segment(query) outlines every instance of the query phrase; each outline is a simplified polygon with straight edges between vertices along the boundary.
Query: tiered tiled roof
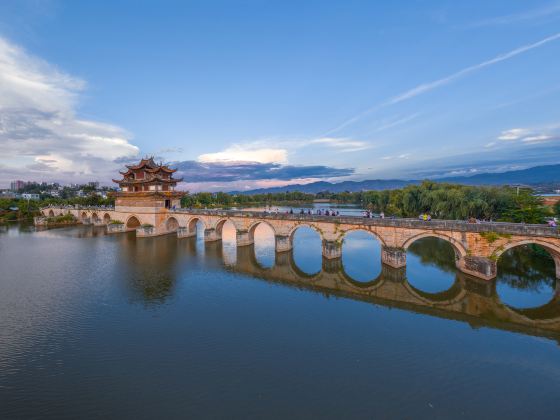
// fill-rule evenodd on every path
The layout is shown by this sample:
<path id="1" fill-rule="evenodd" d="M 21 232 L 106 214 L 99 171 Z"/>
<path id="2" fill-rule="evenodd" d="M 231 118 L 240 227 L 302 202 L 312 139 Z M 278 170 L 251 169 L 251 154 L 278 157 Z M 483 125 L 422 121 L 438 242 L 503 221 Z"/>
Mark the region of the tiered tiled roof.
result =
<path id="1" fill-rule="evenodd" d="M 160 185 L 165 184 L 174 186 L 184 178 L 174 179 L 173 174 L 177 170 L 169 168 L 167 165 L 160 164 L 156 164 L 152 156 L 149 158 L 144 158 L 136 165 L 126 165 L 127 170 L 118 172 L 124 177 L 119 180 L 112 180 L 120 186 L 143 185 Z"/>

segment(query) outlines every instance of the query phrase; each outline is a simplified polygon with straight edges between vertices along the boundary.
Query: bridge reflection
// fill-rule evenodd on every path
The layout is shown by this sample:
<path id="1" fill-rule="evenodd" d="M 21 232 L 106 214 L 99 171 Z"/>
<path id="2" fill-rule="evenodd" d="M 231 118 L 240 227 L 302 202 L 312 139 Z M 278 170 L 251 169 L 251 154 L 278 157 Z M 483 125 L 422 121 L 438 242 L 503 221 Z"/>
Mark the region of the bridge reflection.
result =
<path id="1" fill-rule="evenodd" d="M 121 243 L 118 269 L 132 299 L 149 304 L 161 304 L 173 295 L 177 280 L 196 265 L 205 269 L 224 269 L 260 280 L 316 292 L 328 297 L 348 298 L 365 302 L 468 323 L 474 328 L 486 327 L 550 338 L 560 343 L 560 294 L 557 287 L 552 299 L 547 303 L 536 308 L 517 309 L 504 304 L 496 290 L 496 282 L 490 282 L 475 278 L 456 270 L 452 273 L 452 266 L 444 254 L 427 247 L 418 256 L 422 263 L 437 266 L 455 278 L 452 284 L 447 290 L 434 293 L 427 292 L 412 284 L 407 278 L 406 267 L 396 268 L 383 264 L 379 276 L 368 281 L 357 281 L 346 273 L 342 259 L 323 259 L 321 270 L 313 274 L 306 273 L 296 265 L 293 251 L 274 253 L 274 264 L 261 264 L 255 253 L 255 246 L 231 247 L 219 242 L 205 242 L 200 238 L 187 238 L 178 243 L 173 237 L 162 237 L 139 240 L 132 234 L 110 238 Z M 532 278 L 536 282 L 543 281 L 542 276 L 534 274 Z"/>
<path id="2" fill-rule="evenodd" d="M 384 264 L 378 277 L 368 282 L 362 282 L 352 279 L 345 271 L 340 259 L 334 260 L 323 259 L 322 270 L 315 274 L 306 274 L 295 264 L 293 252 L 277 253 L 275 263 L 272 267 L 266 267 L 260 264 L 256 257 L 254 245 L 236 248 L 235 263 L 225 265 L 234 272 L 245 274 L 257 279 L 316 292 L 328 296 L 348 298 L 385 306 L 398 308 L 424 314 L 466 322 L 474 328 L 487 327 L 552 338 L 560 343 L 560 294 L 557 290 L 549 302 L 537 308 L 517 309 L 509 306 L 502 302 L 496 290 L 496 283 L 484 281 L 457 271 L 453 285 L 445 291 L 434 293 L 425 292 L 414 286 L 408 281 L 405 268 L 396 269 Z M 223 262 L 233 259 L 224 255 L 224 248 L 218 243 L 206 243 L 204 247 L 205 257 Z M 429 255 L 423 255 L 421 260 L 437 264 L 437 259 L 430 261 Z M 190 247 L 195 253 L 197 248 L 193 240 Z"/>

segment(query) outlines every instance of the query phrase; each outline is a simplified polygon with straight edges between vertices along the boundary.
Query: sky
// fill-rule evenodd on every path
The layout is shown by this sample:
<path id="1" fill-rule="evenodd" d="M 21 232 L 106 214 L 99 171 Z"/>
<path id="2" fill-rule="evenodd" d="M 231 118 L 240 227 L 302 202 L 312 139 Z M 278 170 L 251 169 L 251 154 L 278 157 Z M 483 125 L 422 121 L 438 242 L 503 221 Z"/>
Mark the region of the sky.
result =
<path id="1" fill-rule="evenodd" d="M 387 2 L 341 0 L 117 1 L 105 2 L 38 0 L 1 0 L 0 5 L 0 189 L 16 179 L 67 183 L 97 180 L 108 186 L 124 165 L 147 155 L 178 167 L 185 181 L 180 187 L 194 191 L 241 190 L 308 182 L 398 178 L 413 179 L 525 168 L 560 162 L 560 1 L 495 0 L 491 1 L 416 0 Z"/>

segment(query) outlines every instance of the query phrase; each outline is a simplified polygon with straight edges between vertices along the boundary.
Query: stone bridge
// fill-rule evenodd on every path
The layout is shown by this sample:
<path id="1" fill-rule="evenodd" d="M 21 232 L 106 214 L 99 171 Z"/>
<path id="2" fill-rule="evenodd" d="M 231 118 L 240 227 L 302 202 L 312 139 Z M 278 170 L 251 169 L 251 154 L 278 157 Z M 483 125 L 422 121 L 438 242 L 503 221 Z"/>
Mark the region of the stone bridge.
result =
<path id="1" fill-rule="evenodd" d="M 221 240 L 224 223 L 231 222 L 235 228 L 238 248 L 254 244 L 255 230 L 261 224 L 267 224 L 275 234 L 276 252 L 280 253 L 292 250 L 294 234 L 298 228 L 305 226 L 315 230 L 322 238 L 322 256 L 328 260 L 341 259 L 344 236 L 352 231 L 359 230 L 367 232 L 380 242 L 382 249 L 382 263 L 397 269 L 406 265 L 406 250 L 414 241 L 426 237 L 436 237 L 448 241 L 455 251 L 456 266 L 460 271 L 485 280 L 493 279 L 496 275 L 496 262 L 502 253 L 513 247 L 528 244 L 538 244 L 550 253 L 556 264 L 556 277 L 560 279 L 560 234 L 558 229 L 542 225 L 532 225 L 509 223 L 484 223 L 476 224 L 459 221 L 400 219 L 373 219 L 351 216 L 331 216 L 219 210 L 161 209 L 126 208 L 106 209 L 49 207 L 42 209 L 43 217 L 51 217 L 71 213 L 83 224 L 106 225 L 109 233 L 135 231 L 138 238 L 168 234 L 176 234 L 178 238 L 197 236 L 197 229 L 203 229 L 204 239 L 209 242 Z"/>

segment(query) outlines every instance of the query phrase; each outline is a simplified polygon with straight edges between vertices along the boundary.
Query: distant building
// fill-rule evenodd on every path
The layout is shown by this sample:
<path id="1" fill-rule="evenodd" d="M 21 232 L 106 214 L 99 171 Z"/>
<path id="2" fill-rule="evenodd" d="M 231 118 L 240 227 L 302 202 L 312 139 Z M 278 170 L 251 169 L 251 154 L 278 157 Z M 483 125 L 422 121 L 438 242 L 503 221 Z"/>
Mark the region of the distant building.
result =
<path id="1" fill-rule="evenodd" d="M 0 194 L 0 198 L 9 199 L 13 199 L 20 198 L 20 194 L 18 194 L 12 191 L 2 191 Z"/>
<path id="2" fill-rule="evenodd" d="M 96 182 L 90 182 L 89 181 L 88 186 L 93 188 L 95 189 L 98 189 L 99 187 L 99 182 L 95 181 Z"/>
<path id="3" fill-rule="evenodd" d="M 20 196 L 24 199 L 27 200 L 40 200 L 40 196 L 39 194 L 29 193 L 24 193 Z"/>
<path id="4" fill-rule="evenodd" d="M 19 180 L 15 180 L 17 181 L 12 181 L 10 185 L 10 189 L 15 192 L 22 190 L 27 184 L 25 181 Z"/>
<path id="5" fill-rule="evenodd" d="M 552 206 L 556 204 L 556 203 L 560 201 L 560 194 L 558 195 L 554 195 L 550 194 L 552 195 L 544 195 L 542 196 L 543 200 L 543 204 L 550 206 Z"/>

